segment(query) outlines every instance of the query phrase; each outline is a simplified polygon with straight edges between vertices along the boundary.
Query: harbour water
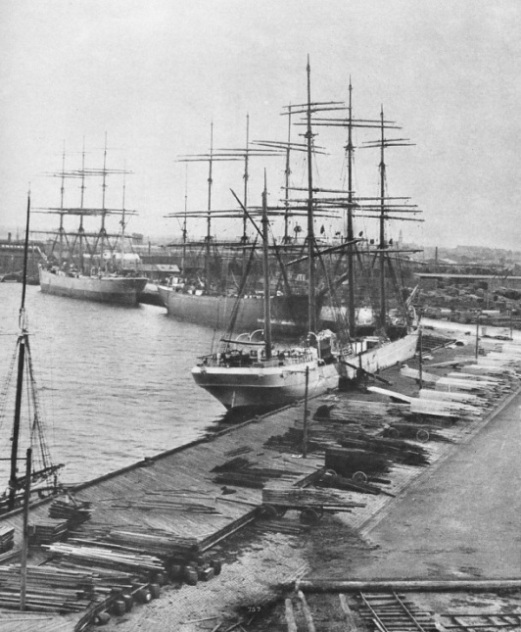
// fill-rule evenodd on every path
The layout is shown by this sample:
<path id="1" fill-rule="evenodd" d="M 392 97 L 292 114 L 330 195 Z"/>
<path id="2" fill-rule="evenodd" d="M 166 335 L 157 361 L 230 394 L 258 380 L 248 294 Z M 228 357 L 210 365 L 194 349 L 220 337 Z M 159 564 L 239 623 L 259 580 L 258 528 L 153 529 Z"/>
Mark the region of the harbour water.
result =
<path id="1" fill-rule="evenodd" d="M 208 353 L 214 334 L 211 330 L 168 318 L 164 308 L 143 305 L 137 308 L 126 308 L 44 295 L 37 286 L 28 286 L 26 299 L 31 347 L 42 417 L 46 425 L 48 442 L 54 461 L 65 464 L 61 478 L 65 483 L 82 482 L 200 437 L 224 420 L 224 408 L 193 382 L 190 372 L 197 356 Z M 21 284 L 4 282 L 0 287 L 0 382 L 3 386 L 16 343 Z M 2 458 L 10 449 L 10 419 L 5 419 L 0 435 Z M 7 480 L 7 462 L 0 461 L 1 482 Z"/>

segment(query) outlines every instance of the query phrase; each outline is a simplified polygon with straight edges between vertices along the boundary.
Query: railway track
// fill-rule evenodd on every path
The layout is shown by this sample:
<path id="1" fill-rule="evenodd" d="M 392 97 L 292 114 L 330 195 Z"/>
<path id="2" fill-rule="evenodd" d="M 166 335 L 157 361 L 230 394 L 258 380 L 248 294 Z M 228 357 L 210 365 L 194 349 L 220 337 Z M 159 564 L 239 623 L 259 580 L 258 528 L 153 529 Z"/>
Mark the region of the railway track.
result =
<path id="1" fill-rule="evenodd" d="M 366 623 L 377 632 L 439 632 L 431 615 L 419 610 L 417 606 L 395 591 L 383 593 L 368 593 L 360 592 L 359 597 L 362 603 L 360 613 Z"/>

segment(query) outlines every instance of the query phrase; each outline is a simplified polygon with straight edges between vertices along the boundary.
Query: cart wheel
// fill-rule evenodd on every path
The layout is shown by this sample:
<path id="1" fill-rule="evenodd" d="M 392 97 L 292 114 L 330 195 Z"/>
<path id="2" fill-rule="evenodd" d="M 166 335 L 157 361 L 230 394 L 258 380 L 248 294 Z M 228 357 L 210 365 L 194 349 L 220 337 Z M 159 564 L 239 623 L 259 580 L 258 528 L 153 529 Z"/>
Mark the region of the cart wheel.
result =
<path id="1" fill-rule="evenodd" d="M 186 584 L 191 585 L 196 585 L 198 581 L 198 574 L 196 569 L 192 566 L 185 566 L 183 573 L 183 577 Z"/>
<path id="2" fill-rule="evenodd" d="M 110 610 L 111 614 L 115 615 L 116 616 L 121 616 L 127 612 L 127 608 L 124 600 L 122 599 L 118 599 L 111 603 Z"/>
<path id="3" fill-rule="evenodd" d="M 321 517 L 318 512 L 314 509 L 310 508 L 306 508 L 301 511 L 300 516 L 300 522 L 304 524 L 313 525 L 319 522 Z"/>
<path id="4" fill-rule="evenodd" d="M 416 434 L 416 437 L 419 442 L 424 443 L 428 442 L 430 438 L 430 435 L 428 431 L 424 429 L 419 429 Z"/>
<path id="5" fill-rule="evenodd" d="M 94 620 L 95 624 L 98 626 L 106 625 L 110 620 L 110 615 L 107 611 L 103 611 L 98 613 L 97 613 Z"/>
<path id="6" fill-rule="evenodd" d="M 368 479 L 367 475 L 362 471 L 356 471 L 352 476 L 352 480 L 356 482 L 363 483 L 367 483 Z"/>
<path id="7" fill-rule="evenodd" d="M 210 565 L 214 570 L 215 576 L 217 576 L 221 573 L 222 567 L 222 562 L 219 560 L 212 560 L 210 561 Z"/>
<path id="8" fill-rule="evenodd" d="M 150 590 L 147 588 L 141 588 L 134 595 L 137 602 L 143 604 L 147 603 L 151 601 L 152 597 Z"/>
<path id="9" fill-rule="evenodd" d="M 169 571 L 168 573 L 170 580 L 174 581 L 179 580 L 183 578 L 183 566 L 179 564 L 173 564 L 169 566 Z"/>
<path id="10" fill-rule="evenodd" d="M 267 519 L 275 519 L 278 517 L 278 513 L 279 509 L 273 505 L 269 504 L 265 504 L 262 508 L 262 516 Z"/>
<path id="11" fill-rule="evenodd" d="M 387 430 L 387 436 L 392 439 L 398 439 L 400 436 L 400 434 L 397 428 L 391 427 Z"/>
<path id="12" fill-rule="evenodd" d="M 120 594 L 120 598 L 125 604 L 126 611 L 129 612 L 132 610 L 134 604 L 134 600 L 131 594 L 125 593 Z"/>

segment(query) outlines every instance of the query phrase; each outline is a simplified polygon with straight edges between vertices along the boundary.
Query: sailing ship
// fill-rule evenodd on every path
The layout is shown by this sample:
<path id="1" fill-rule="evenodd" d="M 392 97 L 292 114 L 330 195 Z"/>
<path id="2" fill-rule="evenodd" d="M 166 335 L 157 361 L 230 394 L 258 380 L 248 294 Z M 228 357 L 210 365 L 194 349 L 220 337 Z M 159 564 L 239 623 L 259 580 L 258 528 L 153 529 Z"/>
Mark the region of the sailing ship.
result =
<path id="1" fill-rule="evenodd" d="M 263 341 L 255 341 L 255 332 L 246 337 L 242 334 L 235 339 L 223 338 L 224 347 L 217 353 L 208 355 L 191 371 L 195 382 L 219 400 L 227 409 L 248 408 L 267 409 L 280 407 L 308 396 L 318 396 L 337 387 L 339 382 L 338 350 L 336 346 L 336 337 L 330 330 L 313 334 L 315 311 L 312 304 L 309 311 L 310 319 L 306 344 L 291 346 L 273 346 L 271 332 L 271 303 L 268 268 L 268 248 L 267 190 L 265 185 L 263 196 L 262 236 L 264 259 L 264 296 Z M 313 267 L 314 258 L 309 256 L 310 271 Z M 310 298 L 315 293 L 310 290 Z"/>
<path id="2" fill-rule="evenodd" d="M 292 142 L 288 131 L 288 142 L 256 141 L 250 145 L 248 116 L 245 148 L 213 151 L 213 124 L 211 130 L 209 153 L 190 155 L 179 159 L 184 162 L 208 162 L 208 196 L 207 209 L 203 211 L 187 211 L 187 197 L 185 191 L 185 210 L 167 216 L 183 220 L 182 242 L 170 246 L 180 246 L 183 284 L 176 277 L 173 283 L 162 283 L 157 289 L 170 317 L 223 330 L 233 316 L 237 331 L 251 331 L 262 326 L 264 310 L 263 291 L 256 282 L 262 275 L 262 266 L 255 261 L 255 244 L 251 243 L 247 230 L 247 215 L 260 216 L 262 209 L 248 207 L 249 160 L 257 157 L 268 158 L 286 155 L 286 200 L 284 206 L 268 208 L 268 216 L 284 217 L 284 236 L 282 244 L 273 243 L 267 246 L 270 253 L 270 267 L 277 276 L 277 284 L 272 284 L 271 307 L 272 327 L 283 334 L 301 335 L 307 333 L 307 284 L 298 292 L 294 280 L 288 281 L 287 270 L 280 272 L 283 259 L 298 257 L 305 245 L 291 244 L 288 235 L 288 221 L 290 214 L 288 203 L 289 183 L 289 153 L 307 151 L 305 144 Z M 242 200 L 236 199 L 242 209 L 212 209 L 213 162 L 244 160 L 244 188 Z M 212 235 L 211 225 L 214 219 L 234 219 L 242 222 L 242 236 L 238 241 L 217 242 Z M 187 217 L 206 219 L 206 237 L 199 242 L 187 242 Z M 235 279 L 237 275 L 246 281 L 246 286 L 241 289 Z M 306 215 L 304 210 L 292 209 L 291 216 Z M 321 297 L 317 295 L 317 314 L 321 308 Z M 228 283 L 230 275 L 234 281 Z M 245 274 L 246 266 L 250 270 Z"/>
<path id="3" fill-rule="evenodd" d="M 92 301 L 133 306 L 138 304 L 138 296 L 144 289 L 148 279 L 138 275 L 138 270 L 122 271 L 125 258 L 125 229 L 127 217 L 136 213 L 125 209 L 124 193 L 122 209 L 107 209 L 106 201 L 107 179 L 110 174 L 126 175 L 127 170 L 107 169 L 107 147 L 105 142 L 103 165 L 102 169 L 86 169 L 85 164 L 85 149 L 82 153 L 82 165 L 80 170 L 65 171 L 65 152 L 61 172 L 61 198 L 59 207 L 47 208 L 47 212 L 58 214 L 60 219 L 58 230 L 51 233 L 55 236 L 45 263 L 39 265 L 39 275 L 40 285 L 42 293 Z M 85 205 L 86 177 L 101 177 L 102 198 L 100 207 L 89 207 Z M 64 204 L 65 178 L 80 178 L 80 205 L 72 207 Z M 110 215 L 120 215 L 121 232 L 114 234 L 107 233 L 106 218 Z M 100 229 L 93 232 L 86 232 L 84 219 L 88 217 L 100 217 Z M 79 226 L 75 231 L 67 230 L 64 225 L 64 217 L 79 217 Z"/>
<path id="4" fill-rule="evenodd" d="M 12 511 L 26 501 L 30 501 L 31 494 L 37 494 L 39 498 L 57 494 L 60 490 L 57 473 L 63 465 L 53 464 L 45 437 L 44 428 L 40 414 L 29 340 L 28 322 L 25 308 L 30 211 L 30 195 L 27 204 L 27 217 L 25 241 L 21 304 L 19 314 L 19 324 L 20 330 L 4 388 L 2 406 L 0 410 L 0 427 L 10 412 L 14 412 L 13 423 L 11 431 L 10 474 L 7 489 L 0 496 L 0 512 Z M 20 453 L 21 441 L 27 441 L 30 445 L 24 458 Z M 16 375 L 16 388 L 14 394 L 14 403 L 9 397 L 10 387 Z M 22 410 L 29 410 L 29 423 L 27 429 L 23 422 Z M 25 460 L 25 473 L 19 473 L 20 464 Z M 24 385 L 27 392 L 24 398 Z"/>
<path id="5" fill-rule="evenodd" d="M 385 193 L 385 171 L 384 148 L 404 143 L 385 138 L 384 129 L 392 126 L 385 122 L 382 110 L 380 121 L 363 121 L 364 127 L 380 127 L 381 137 L 377 145 L 380 149 L 380 195 L 377 199 L 365 198 L 371 203 L 364 206 L 370 212 L 377 210 L 380 224 L 380 242 L 371 254 L 380 260 L 380 331 L 375 336 L 356 337 L 354 290 L 354 264 L 356 239 L 353 234 L 353 208 L 362 208 L 360 201 L 354 199 L 351 181 L 351 130 L 353 126 L 350 88 L 348 129 L 350 134 L 348 143 L 349 165 L 349 186 L 347 199 L 330 197 L 320 202 L 325 207 L 333 208 L 344 207 L 348 210 L 346 248 L 347 252 L 350 301 L 349 342 L 340 350 L 333 350 L 333 334 L 325 336 L 316 333 L 315 272 L 315 258 L 322 256 L 316 247 L 314 231 L 314 211 L 318 204 L 314 197 L 317 190 L 313 186 L 312 163 L 312 112 L 339 108 L 335 102 L 312 103 L 310 93 L 310 68 L 308 59 L 307 72 L 307 101 L 302 110 L 306 117 L 307 160 L 308 170 L 307 203 L 308 320 L 309 324 L 307 346 L 274 354 L 271 348 L 271 323 L 267 245 L 268 241 L 267 228 L 263 229 L 264 266 L 265 274 L 264 289 L 264 340 L 260 348 L 245 352 L 242 347 L 255 343 L 252 338 L 222 339 L 225 346 L 220 352 L 205 357 L 191 372 L 196 382 L 229 408 L 252 406 L 266 408 L 284 405 L 308 395 L 319 395 L 338 385 L 339 377 L 355 382 L 362 376 L 375 375 L 381 370 L 410 359 L 416 352 L 418 333 L 409 306 L 405 305 L 407 323 L 405 334 L 392 341 L 387 334 L 388 328 L 385 271 L 386 265 L 391 266 L 389 255 L 391 244 L 386 241 L 385 221 L 389 216 L 389 203 Z M 406 208 L 401 204 L 393 204 L 393 211 L 418 212 L 413 208 Z M 267 226 L 266 187 L 263 198 L 263 225 Z M 325 340 L 325 353 L 321 352 Z M 327 191 L 329 195 L 339 192 Z"/>

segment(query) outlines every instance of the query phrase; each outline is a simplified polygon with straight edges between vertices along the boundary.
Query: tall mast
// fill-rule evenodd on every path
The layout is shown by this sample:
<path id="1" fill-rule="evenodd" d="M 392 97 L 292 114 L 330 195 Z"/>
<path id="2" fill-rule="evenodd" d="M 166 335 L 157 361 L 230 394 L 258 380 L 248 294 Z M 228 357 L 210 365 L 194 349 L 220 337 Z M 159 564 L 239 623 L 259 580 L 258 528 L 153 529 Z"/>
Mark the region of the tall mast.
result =
<path id="1" fill-rule="evenodd" d="M 248 209 L 248 191 L 249 169 L 249 114 L 246 114 L 246 140 L 244 156 L 245 163 L 244 166 L 244 186 L 243 203 L 246 210 Z M 247 240 L 247 217 L 246 212 L 244 212 L 243 219 L 243 233 L 242 238 L 244 244 Z"/>
<path id="2" fill-rule="evenodd" d="M 350 79 L 349 86 L 348 123 L 348 139 L 346 148 L 348 161 L 348 196 L 346 237 L 349 244 L 348 249 L 348 281 L 349 305 L 348 309 L 349 319 L 349 332 L 351 337 L 356 336 L 356 322 L 354 280 L 354 251 L 353 242 L 354 238 L 353 229 L 353 158 L 354 148 L 352 138 L 353 119 L 352 114 L 352 85 Z"/>
<path id="3" fill-rule="evenodd" d="M 384 157 L 385 138 L 384 133 L 384 120 L 383 107 L 382 105 L 380 116 L 381 139 L 380 150 L 380 207 L 379 230 L 379 248 L 380 278 L 380 326 L 383 331 L 386 332 L 387 316 L 386 294 L 385 277 L 385 209 L 385 169 L 386 169 Z"/>
<path id="4" fill-rule="evenodd" d="M 126 211 L 126 165 L 125 165 L 123 177 L 122 202 L 122 216 L 120 221 L 121 225 L 121 244 L 120 246 L 121 260 L 120 266 L 122 270 L 124 266 L 124 260 L 123 260 L 125 248 L 125 239 L 126 219 L 125 215 Z"/>
<path id="5" fill-rule="evenodd" d="M 313 137 L 311 125 L 311 81 L 310 77 L 311 69 L 308 54 L 307 67 L 307 130 L 305 135 L 307 142 L 308 191 L 307 210 L 307 228 L 308 250 L 308 332 L 316 332 L 316 316 L 315 283 L 314 246 L 313 196 L 312 159 L 312 149 Z"/>
<path id="6" fill-rule="evenodd" d="M 211 230 L 211 219 L 212 197 L 212 185 L 213 181 L 212 177 L 213 169 L 213 120 L 211 123 L 210 143 L 209 164 L 208 187 L 207 219 L 206 251 L 205 266 L 205 280 L 208 285 L 209 279 L 209 268 L 210 252 Z"/>
<path id="7" fill-rule="evenodd" d="M 285 189 L 284 206 L 285 210 L 284 217 L 284 242 L 286 245 L 289 241 L 288 228 L 289 230 L 289 189 L 291 170 L 290 166 L 291 144 L 291 136 L 292 116 L 291 103 L 288 109 L 288 137 L 286 151 L 285 174 Z"/>
<path id="8" fill-rule="evenodd" d="M 107 133 L 105 133 L 105 137 L 104 156 L 103 160 L 102 183 L 102 198 L 101 221 L 100 238 L 101 236 L 100 255 L 100 260 L 99 273 L 101 274 L 103 264 L 104 250 L 104 244 L 106 231 L 105 227 L 106 209 L 106 194 L 107 182 L 106 184 L 107 170 L 106 164 L 107 158 Z"/>
<path id="9" fill-rule="evenodd" d="M 184 208 L 184 215 L 182 233 L 182 258 L 181 262 L 182 266 L 182 274 L 185 275 L 186 255 L 187 229 L 187 210 L 188 188 L 188 165 L 186 162 L 185 167 L 185 185 Z"/>
<path id="10" fill-rule="evenodd" d="M 85 187 L 85 138 L 83 138 L 82 157 L 81 179 L 80 192 L 80 209 L 84 209 Z M 80 270 L 83 274 L 84 271 L 83 252 L 84 217 L 83 213 L 80 213 L 79 238 L 79 260 Z"/>
<path id="11" fill-rule="evenodd" d="M 262 212 L 263 260 L 264 282 L 264 333 L 266 358 L 271 360 L 271 312 L 270 289 L 269 266 L 268 241 L 268 226 L 267 203 L 267 194 L 266 171 L 264 177 L 264 188 L 262 198 Z"/>
<path id="12" fill-rule="evenodd" d="M 19 351 L 17 373 L 17 380 L 13 429 L 10 465 L 9 494 L 8 507 L 10 511 L 14 508 L 16 497 L 18 449 L 20 430 L 21 409 L 23 386 L 26 346 L 28 342 L 28 337 L 27 326 L 25 316 L 25 305 L 27 272 L 29 229 L 30 211 L 31 201 L 29 192 L 27 202 L 26 229 L 25 236 L 23 278 L 21 304 L 19 314 L 19 321 L 21 332 L 18 339 Z"/>
<path id="13" fill-rule="evenodd" d="M 63 144 L 62 159 L 61 186 L 60 189 L 60 207 L 63 211 L 64 207 L 64 202 L 65 180 L 65 140 Z M 63 224 L 64 216 L 64 212 L 60 213 L 59 236 L 59 261 L 61 266 L 63 255 L 63 238 L 64 228 Z"/>

